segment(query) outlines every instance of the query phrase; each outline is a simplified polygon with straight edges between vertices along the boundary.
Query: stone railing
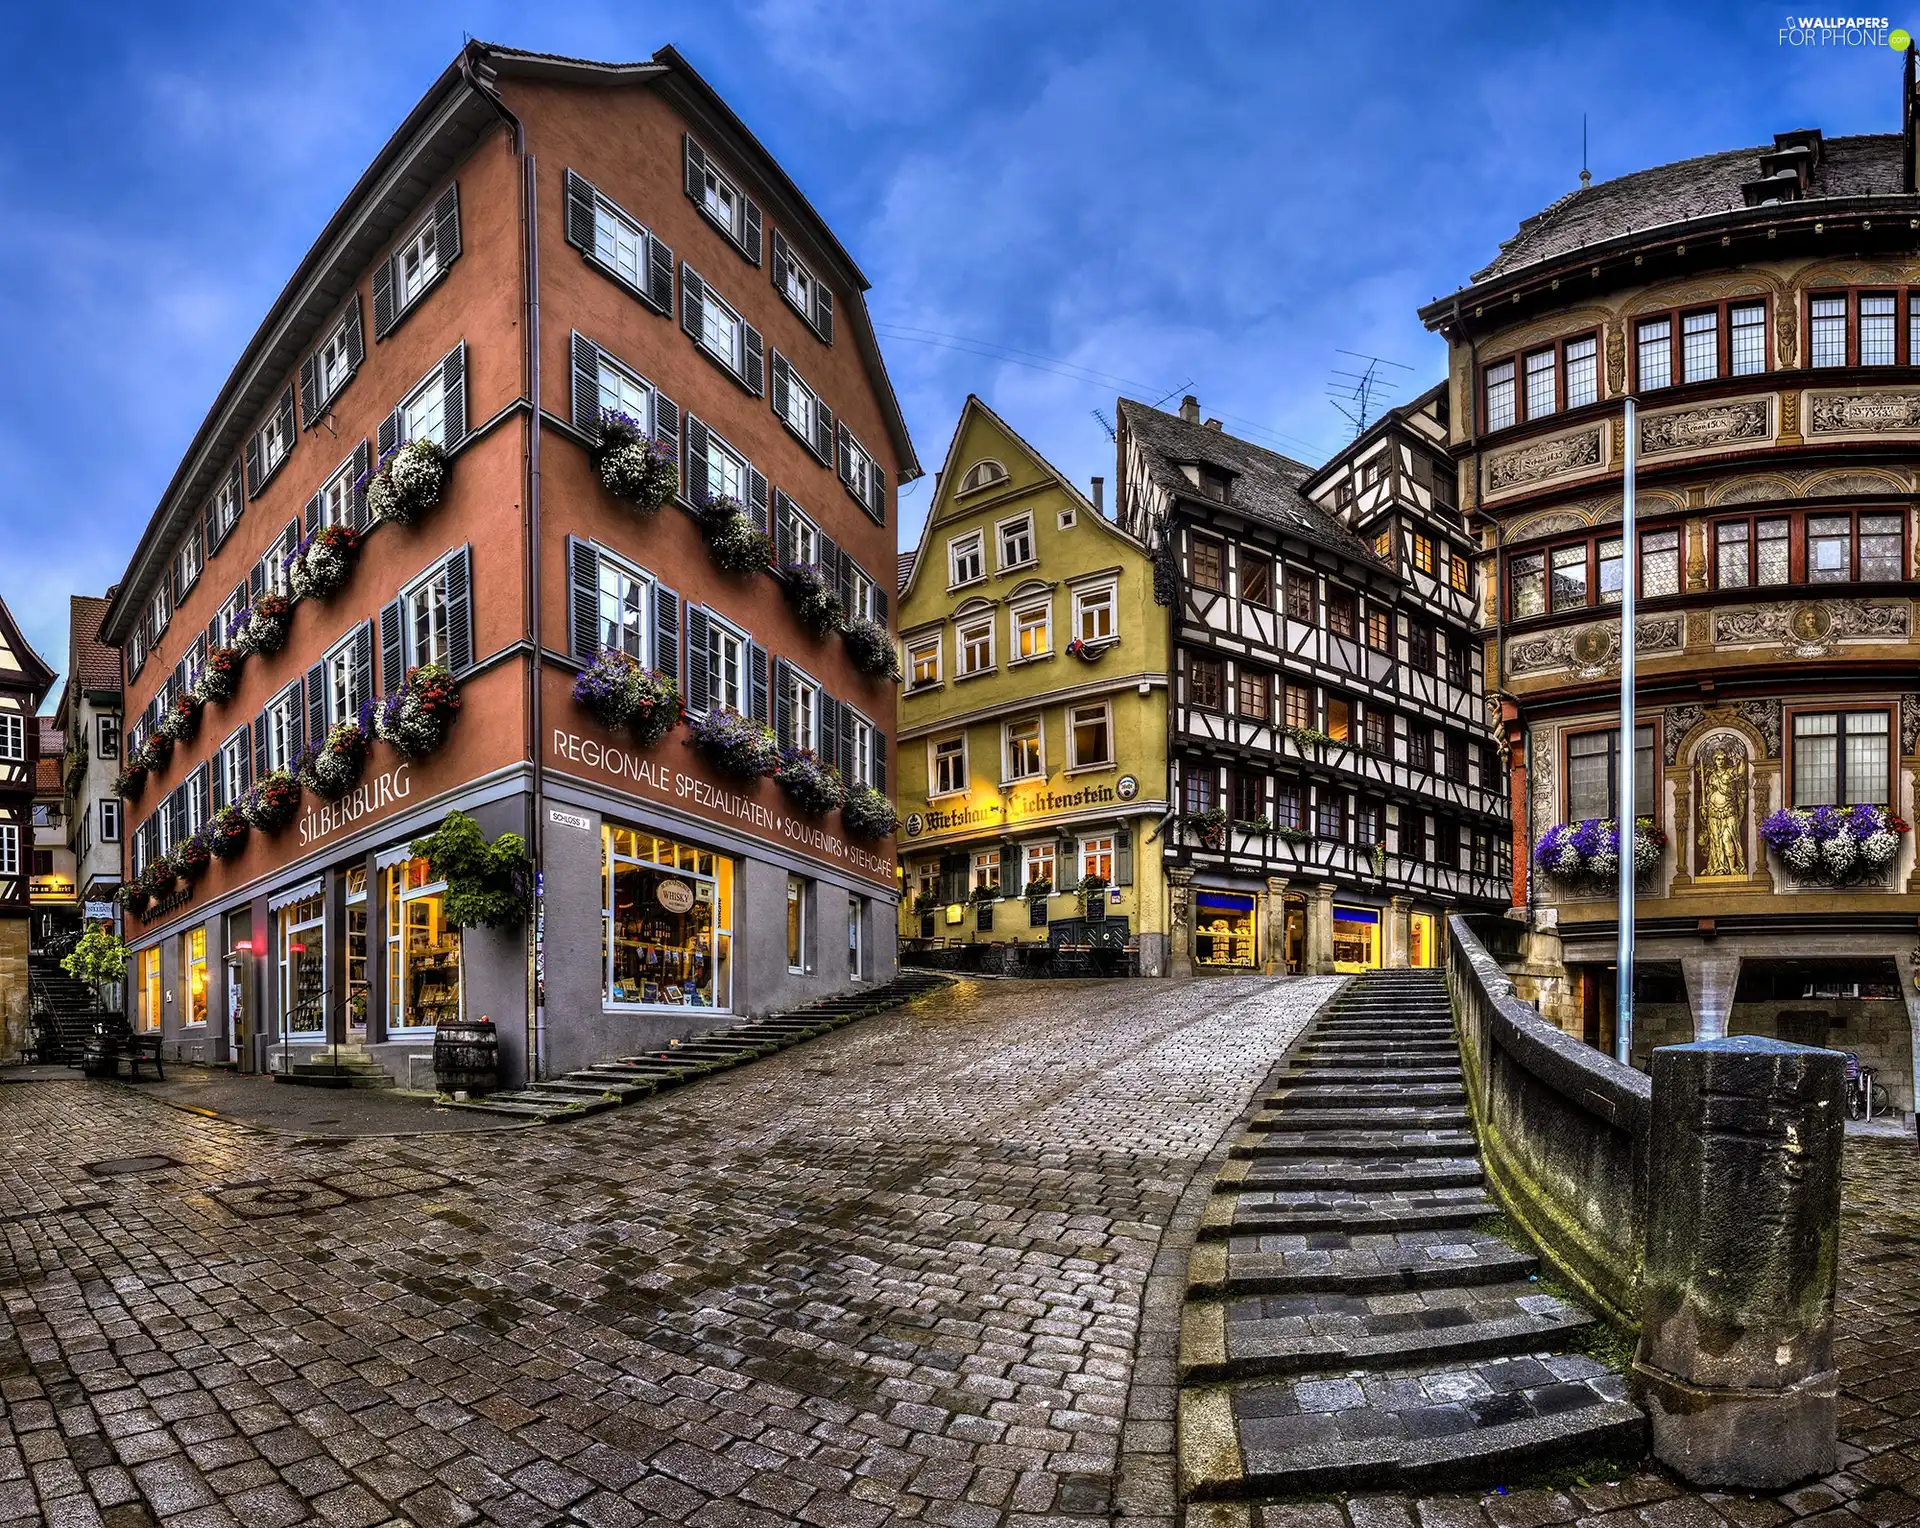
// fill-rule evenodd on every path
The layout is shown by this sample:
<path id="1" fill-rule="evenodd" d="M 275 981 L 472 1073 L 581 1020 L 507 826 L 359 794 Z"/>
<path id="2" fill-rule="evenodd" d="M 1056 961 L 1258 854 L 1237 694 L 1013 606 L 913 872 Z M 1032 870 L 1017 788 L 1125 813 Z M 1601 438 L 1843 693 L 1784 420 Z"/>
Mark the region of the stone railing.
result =
<path id="1" fill-rule="evenodd" d="M 1452 916 L 1449 980 L 1486 1174 L 1507 1211 L 1564 1276 L 1621 1325 L 1638 1325 L 1644 1257 L 1651 1085 L 1649 1078 L 1560 1031 L 1514 994 L 1512 983 L 1473 930 L 1482 919 Z"/>
<path id="2" fill-rule="evenodd" d="M 1841 1055 L 1748 1035 L 1656 1049 L 1650 1078 L 1563 1034 L 1523 1003 L 1465 915 L 1449 918 L 1448 977 L 1484 1171 L 1494 1195 L 1557 1273 L 1578 1287 L 1617 1324 L 1640 1332 L 1630 1382 L 1648 1413 L 1655 1456 L 1694 1484 L 1773 1490 L 1836 1468 L 1838 1374 L 1833 1351 L 1843 1125 Z"/>

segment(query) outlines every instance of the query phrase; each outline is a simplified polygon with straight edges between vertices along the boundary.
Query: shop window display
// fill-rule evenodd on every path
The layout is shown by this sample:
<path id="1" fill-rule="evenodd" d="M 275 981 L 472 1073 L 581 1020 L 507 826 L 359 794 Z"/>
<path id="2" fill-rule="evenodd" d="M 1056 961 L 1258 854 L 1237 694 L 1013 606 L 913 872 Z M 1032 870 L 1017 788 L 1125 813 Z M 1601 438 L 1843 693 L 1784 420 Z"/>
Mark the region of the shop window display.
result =
<path id="1" fill-rule="evenodd" d="M 287 1038 L 298 1043 L 325 1039 L 325 942 L 324 897 L 316 891 L 280 909 L 277 914 L 280 994 L 280 1009 Z"/>
<path id="2" fill-rule="evenodd" d="M 603 829 L 603 944 L 606 999 L 613 1006 L 681 1006 L 725 1008 L 731 1004 L 731 912 L 734 866 L 730 858 L 642 831 L 610 826 Z"/>
<path id="3" fill-rule="evenodd" d="M 387 1020 L 389 1031 L 431 1029 L 441 1023 L 459 1022 L 461 963 L 458 931 L 447 927 L 444 916 L 445 883 L 434 881 L 428 860 L 415 858 L 388 867 L 386 928 L 388 984 Z"/>
<path id="4" fill-rule="evenodd" d="M 1254 900 L 1252 896 L 1198 890 L 1195 895 L 1194 959 L 1198 964 L 1249 968 L 1255 965 L 1254 929 Z"/>

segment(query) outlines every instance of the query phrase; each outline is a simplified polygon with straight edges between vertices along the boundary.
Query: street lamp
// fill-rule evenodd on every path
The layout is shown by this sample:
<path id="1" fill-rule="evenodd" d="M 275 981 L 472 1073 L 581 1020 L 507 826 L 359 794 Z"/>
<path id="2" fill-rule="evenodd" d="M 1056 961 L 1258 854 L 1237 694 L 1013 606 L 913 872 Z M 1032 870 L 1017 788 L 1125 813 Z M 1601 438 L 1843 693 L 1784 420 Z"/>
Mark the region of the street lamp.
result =
<path id="1" fill-rule="evenodd" d="M 1617 749 L 1616 823 L 1618 844 L 1618 895 L 1616 1059 L 1631 1065 L 1633 1018 L 1635 888 L 1637 831 L 1635 691 L 1636 615 L 1639 558 L 1635 526 L 1637 451 L 1636 405 L 1631 395 L 1624 402 L 1624 433 L 1622 518 L 1624 587 L 1621 610 L 1619 726 Z"/>

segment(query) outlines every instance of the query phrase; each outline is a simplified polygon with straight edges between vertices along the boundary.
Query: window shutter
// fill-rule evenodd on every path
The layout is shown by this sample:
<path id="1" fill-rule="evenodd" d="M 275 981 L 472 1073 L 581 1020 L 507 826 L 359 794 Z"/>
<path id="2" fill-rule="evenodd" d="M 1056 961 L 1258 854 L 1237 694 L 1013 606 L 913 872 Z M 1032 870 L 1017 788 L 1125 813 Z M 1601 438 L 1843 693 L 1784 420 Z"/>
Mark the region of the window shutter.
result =
<path id="1" fill-rule="evenodd" d="M 943 902 L 951 904 L 967 901 L 969 861 L 965 853 L 943 854 L 940 863 Z"/>
<path id="2" fill-rule="evenodd" d="M 876 520 L 884 525 L 886 509 L 886 473 L 876 462 L 872 464 L 870 471 L 870 497 L 868 508 Z"/>
<path id="3" fill-rule="evenodd" d="M 347 326 L 349 380 L 364 360 L 364 335 L 362 325 L 362 310 L 360 296 L 356 290 L 348 315 Z"/>
<path id="4" fill-rule="evenodd" d="M 816 751 L 822 762 L 838 768 L 844 768 L 839 748 L 842 713 L 839 701 L 821 689 L 816 696 L 816 717 L 818 744 Z"/>
<path id="5" fill-rule="evenodd" d="M 230 467 L 227 480 L 229 496 L 234 506 L 232 518 L 227 524 L 217 526 L 216 539 L 209 542 L 209 555 L 218 543 L 224 541 L 225 536 L 237 522 L 244 496 L 244 484 L 241 464 L 237 459 Z"/>
<path id="6" fill-rule="evenodd" d="M 843 703 L 838 708 L 837 742 L 838 746 L 838 766 L 848 783 L 853 783 L 855 771 L 854 748 L 855 717 L 851 707 Z"/>
<path id="7" fill-rule="evenodd" d="M 400 412 L 397 408 L 381 420 L 378 431 L 377 442 L 377 460 L 383 466 L 399 444 Z"/>
<path id="8" fill-rule="evenodd" d="M 702 342 L 703 324 L 704 283 L 690 265 L 683 263 L 681 281 L 681 312 L 683 329 L 698 344 Z"/>
<path id="9" fill-rule="evenodd" d="M 223 646 L 220 615 L 217 614 L 209 621 L 206 638 L 209 651 L 219 647 Z"/>
<path id="10" fill-rule="evenodd" d="M 593 185 L 569 168 L 565 173 L 566 215 L 566 237 L 569 243 L 591 255 L 595 248 L 595 194 Z"/>
<path id="11" fill-rule="evenodd" d="M 813 450 L 823 462 L 831 463 L 833 459 L 836 425 L 835 413 L 821 400 L 816 400 L 814 423 L 814 437 L 810 444 Z"/>
<path id="12" fill-rule="evenodd" d="M 181 574 L 183 559 L 182 552 L 177 551 L 172 559 L 167 576 L 167 581 L 171 590 L 172 605 L 177 609 L 186 590 L 182 582 Z"/>
<path id="13" fill-rule="evenodd" d="M 763 215 L 757 203 L 743 193 L 744 213 L 741 247 L 754 264 L 759 265 L 762 260 L 763 236 Z"/>
<path id="14" fill-rule="evenodd" d="M 367 523 L 366 496 L 371 464 L 371 453 L 369 443 L 364 439 L 354 448 L 353 463 L 354 485 L 350 509 L 354 529 L 363 530 Z"/>
<path id="15" fill-rule="evenodd" d="M 317 745 L 324 742 L 327 732 L 326 696 L 327 682 L 326 667 L 322 664 L 315 664 L 308 670 L 306 678 L 306 732 L 308 739 Z"/>
<path id="16" fill-rule="evenodd" d="M 569 595 L 569 625 L 571 652 L 576 659 L 589 660 L 596 656 L 601 648 L 598 638 L 598 581 L 599 559 L 597 550 L 587 541 L 569 535 L 568 540 Z"/>
<path id="17" fill-rule="evenodd" d="M 245 448 L 245 480 L 248 498 L 256 497 L 262 485 L 260 477 L 259 437 L 257 432 L 248 437 Z"/>
<path id="18" fill-rule="evenodd" d="M 474 641 L 471 596 L 471 564 L 470 547 L 463 546 L 450 556 L 447 563 L 449 668 L 454 677 L 461 677 L 472 668 L 474 661 Z"/>
<path id="19" fill-rule="evenodd" d="M 685 609 L 686 660 L 685 707 L 690 713 L 704 713 L 710 707 L 710 647 L 711 633 L 705 609 L 688 600 Z"/>
<path id="20" fill-rule="evenodd" d="M 741 323 L 743 338 L 743 360 L 741 379 L 750 391 L 759 396 L 764 389 L 764 341 L 760 332 L 743 319 Z"/>
<path id="21" fill-rule="evenodd" d="M 303 426 L 310 429 L 317 421 L 320 404 L 318 393 L 317 366 L 318 352 L 307 355 L 299 367 L 299 393 Z"/>
<path id="22" fill-rule="evenodd" d="M 768 656 L 765 648 L 757 644 L 750 644 L 750 665 L 749 700 L 751 719 L 764 724 L 768 721 L 769 708 L 768 699 Z"/>
<path id="23" fill-rule="evenodd" d="M 784 658 L 775 658 L 772 665 L 772 707 L 773 727 L 780 745 L 787 746 L 792 724 L 791 668 Z"/>
<path id="24" fill-rule="evenodd" d="M 570 337 L 572 372 L 572 417 L 574 426 L 595 440 L 598 436 L 599 422 L 598 377 L 600 351 L 598 345 L 574 330 Z"/>
<path id="25" fill-rule="evenodd" d="M 680 458 L 680 408 L 674 401 L 656 389 L 654 396 L 654 434 L 656 443 L 666 452 L 677 465 Z"/>
<path id="26" fill-rule="evenodd" d="M 1129 886 L 1133 884 L 1133 828 L 1131 823 L 1123 823 L 1115 834 L 1115 886 Z"/>
<path id="27" fill-rule="evenodd" d="M 461 254 L 458 194 L 457 182 L 448 187 L 438 200 L 434 209 L 437 258 L 442 274 Z"/>
<path id="28" fill-rule="evenodd" d="M 168 796 L 168 809 L 172 830 L 172 841 L 176 848 L 184 843 L 187 836 L 188 808 L 187 798 L 188 782 L 183 782 Z"/>
<path id="29" fill-rule="evenodd" d="M 783 491 L 776 490 L 774 496 L 774 529 L 775 565 L 783 569 L 793 561 L 792 536 L 792 504 Z"/>
<path id="30" fill-rule="evenodd" d="M 887 590 L 877 582 L 875 588 L 875 595 L 878 619 L 884 626 L 889 618 L 889 604 Z"/>
<path id="31" fill-rule="evenodd" d="M 788 246 L 782 233 L 777 228 L 772 232 L 770 266 L 772 285 L 784 295 L 786 286 L 785 275 L 788 262 Z"/>
<path id="32" fill-rule="evenodd" d="M 253 753 L 248 746 L 244 727 L 239 749 L 240 783 L 242 791 L 250 789 L 256 777 L 255 765 Z"/>
<path id="33" fill-rule="evenodd" d="M 276 410 L 280 423 L 283 437 L 289 442 L 288 453 L 290 454 L 294 438 L 295 420 L 294 386 L 290 382 L 281 395 Z"/>
<path id="34" fill-rule="evenodd" d="M 749 500 L 748 509 L 756 529 L 764 535 L 769 532 L 769 486 L 764 475 L 749 465 L 746 474 Z"/>
<path id="35" fill-rule="evenodd" d="M 775 349 L 771 354 L 771 386 L 770 399 L 772 410 L 784 422 L 787 418 L 789 403 L 789 362 Z"/>
<path id="36" fill-rule="evenodd" d="M 653 650 L 654 668 L 674 681 L 682 685 L 680 663 L 680 599 L 676 591 L 656 583 L 654 591 L 653 612 L 654 621 Z"/>
<path id="37" fill-rule="evenodd" d="M 291 687 L 292 693 L 288 724 L 289 740 L 289 768 L 305 747 L 305 729 L 306 711 L 303 703 L 302 682 L 296 679 Z"/>
<path id="38" fill-rule="evenodd" d="M 704 203 L 705 175 L 705 155 L 699 146 L 689 133 L 684 138 L 684 161 L 686 193 L 697 202 Z"/>
<path id="39" fill-rule="evenodd" d="M 673 283 L 674 251 L 649 231 L 648 240 L 648 301 L 660 312 L 670 316 L 673 308 Z"/>
<path id="40" fill-rule="evenodd" d="M 818 565 L 826 570 L 844 606 L 846 585 L 840 549 L 832 539 L 822 532 L 818 538 Z"/>
<path id="41" fill-rule="evenodd" d="M 852 473 L 851 438 L 843 422 L 836 427 L 836 471 L 842 483 L 851 486 Z"/>
<path id="42" fill-rule="evenodd" d="M 209 496 L 203 508 L 202 523 L 202 534 L 206 557 L 210 559 L 219 544 L 219 526 L 215 506 L 218 493 Z"/>
<path id="43" fill-rule="evenodd" d="M 211 770 L 208 764 L 202 764 L 195 772 L 191 781 L 199 810 L 198 815 L 204 826 L 211 817 L 210 799 L 211 781 Z"/>
<path id="44" fill-rule="evenodd" d="M 363 714 L 368 710 L 374 693 L 373 655 L 374 643 L 374 624 L 369 620 L 358 627 L 355 633 L 353 648 L 354 693 L 359 711 Z"/>
<path id="45" fill-rule="evenodd" d="M 211 810 L 208 817 L 216 814 L 228 804 L 225 793 L 225 774 L 223 753 L 217 750 L 211 762 L 209 785 Z"/>
<path id="46" fill-rule="evenodd" d="M 1079 884 L 1079 859 L 1077 842 L 1073 837 L 1064 835 L 1056 841 L 1055 854 L 1055 886 L 1057 891 L 1064 892 L 1074 890 Z"/>
<path id="47" fill-rule="evenodd" d="M 384 605 L 380 615 L 381 669 L 380 682 L 388 694 L 396 693 L 404 678 L 404 658 L 402 636 L 402 607 L 399 599 Z"/>
<path id="48" fill-rule="evenodd" d="M 883 731 L 876 725 L 873 731 L 874 788 L 884 794 L 888 791 L 887 772 L 887 740 Z"/>
<path id="49" fill-rule="evenodd" d="M 264 709 L 253 720 L 252 758 L 253 778 L 262 779 L 268 772 L 266 749 L 267 725 L 266 713 Z"/>
<path id="50" fill-rule="evenodd" d="M 688 414 L 685 418 L 685 436 L 686 444 L 684 492 L 691 503 L 699 507 L 708 499 L 710 490 L 708 462 L 708 432 L 704 424 L 695 416 Z"/>
<path id="51" fill-rule="evenodd" d="M 814 326 L 821 339 L 830 346 L 833 342 L 833 300 L 831 294 L 823 285 L 816 281 L 815 286 L 815 300 L 816 312 L 814 320 Z"/>
<path id="52" fill-rule="evenodd" d="M 249 572 L 247 581 L 248 597 L 249 603 L 259 598 L 265 591 L 265 569 L 263 563 L 256 562 Z"/>
<path id="53" fill-rule="evenodd" d="M 373 268 L 372 279 L 374 333 L 376 340 L 383 338 L 393 329 L 395 318 L 395 309 L 393 285 L 393 261 L 391 256 Z"/>
<path id="54" fill-rule="evenodd" d="M 318 528 L 321 508 L 321 495 L 317 492 L 306 504 L 304 512 L 304 527 L 306 534 L 310 535 Z"/>
<path id="55" fill-rule="evenodd" d="M 467 436 L 465 345 L 462 340 L 443 360 L 443 446 L 450 452 L 456 449 Z"/>

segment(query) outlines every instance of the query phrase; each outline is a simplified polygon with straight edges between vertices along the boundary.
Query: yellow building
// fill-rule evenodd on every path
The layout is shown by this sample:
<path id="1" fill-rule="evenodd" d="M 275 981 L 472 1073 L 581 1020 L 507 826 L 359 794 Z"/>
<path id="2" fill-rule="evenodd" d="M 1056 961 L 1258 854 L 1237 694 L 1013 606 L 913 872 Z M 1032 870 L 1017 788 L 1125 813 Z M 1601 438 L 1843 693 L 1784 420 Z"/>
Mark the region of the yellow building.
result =
<path id="1" fill-rule="evenodd" d="M 989 946 L 988 968 L 1020 970 L 1034 957 L 1011 946 L 1052 945 L 1049 963 L 1069 969 L 1122 965 L 1121 951 L 1132 952 L 1143 975 L 1167 970 L 1166 901 L 1158 829 L 1165 816 L 1168 637 L 1166 613 L 1153 602 L 1153 566 L 1143 546 L 1105 517 L 1098 478 L 1090 501 L 975 396 L 961 413 L 898 607 L 906 682 L 899 710 L 897 785 L 903 887 L 901 932 L 904 952 L 959 945 Z"/>

